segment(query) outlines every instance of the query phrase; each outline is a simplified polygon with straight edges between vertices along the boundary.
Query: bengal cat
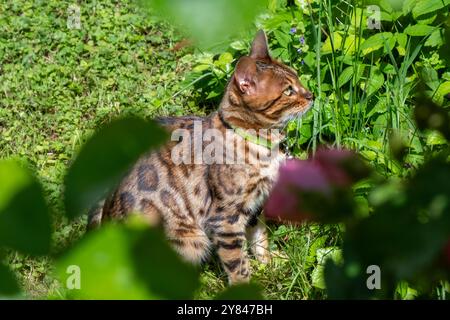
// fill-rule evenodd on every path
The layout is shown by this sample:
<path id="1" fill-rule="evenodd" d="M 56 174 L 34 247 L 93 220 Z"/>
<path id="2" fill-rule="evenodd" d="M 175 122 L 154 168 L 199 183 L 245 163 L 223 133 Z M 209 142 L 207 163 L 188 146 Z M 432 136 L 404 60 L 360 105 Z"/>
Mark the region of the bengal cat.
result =
<path id="1" fill-rule="evenodd" d="M 278 172 L 278 167 L 286 156 L 281 152 L 273 154 L 283 136 L 264 133 L 264 129 L 283 128 L 289 119 L 300 116 L 308 110 L 312 104 L 313 95 L 301 85 L 294 70 L 270 57 L 265 33 L 259 30 L 252 44 L 250 55 L 240 58 L 225 91 L 219 110 L 206 117 L 181 117 L 160 119 L 160 123 L 172 132 L 183 129 L 185 133 L 194 135 L 195 126 L 199 125 L 204 132 L 210 129 L 223 135 L 231 133 L 233 149 L 245 152 L 245 162 L 232 163 L 212 157 L 217 161 L 192 161 L 196 154 L 185 157 L 186 162 L 174 161 L 174 150 L 183 141 L 189 140 L 189 135 L 179 136 L 159 150 L 143 156 L 130 171 L 115 191 L 106 199 L 101 207 L 90 215 L 89 226 L 93 227 L 110 218 L 122 218 L 133 212 L 140 212 L 153 224 L 162 224 L 174 248 L 188 261 L 199 263 L 206 259 L 214 247 L 227 274 L 230 283 L 247 282 L 250 276 L 247 247 L 260 262 L 267 263 L 270 259 L 267 234 L 262 219 L 258 217 Z M 214 139 L 215 147 L 230 148 L 229 140 Z M 206 151 L 208 137 L 200 140 L 200 153 Z M 254 135 L 241 133 L 250 129 L 256 130 Z M 261 137 L 259 141 L 254 138 Z"/>

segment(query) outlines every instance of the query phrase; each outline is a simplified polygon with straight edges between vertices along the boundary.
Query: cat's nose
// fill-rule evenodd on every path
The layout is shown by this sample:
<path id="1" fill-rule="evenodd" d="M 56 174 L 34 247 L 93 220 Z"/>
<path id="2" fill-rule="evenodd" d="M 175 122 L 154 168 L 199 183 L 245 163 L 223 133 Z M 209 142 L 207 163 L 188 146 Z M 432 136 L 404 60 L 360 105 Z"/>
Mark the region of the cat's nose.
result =
<path id="1" fill-rule="evenodd" d="M 313 100 L 314 97 L 313 93 L 307 90 L 305 90 L 304 97 L 308 100 Z"/>

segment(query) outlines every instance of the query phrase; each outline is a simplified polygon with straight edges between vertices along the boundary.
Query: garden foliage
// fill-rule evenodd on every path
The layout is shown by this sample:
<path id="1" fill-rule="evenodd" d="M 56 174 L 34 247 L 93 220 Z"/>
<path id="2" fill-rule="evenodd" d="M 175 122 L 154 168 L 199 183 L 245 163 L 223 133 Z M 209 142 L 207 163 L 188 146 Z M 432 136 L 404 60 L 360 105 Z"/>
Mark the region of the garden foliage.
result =
<path id="1" fill-rule="evenodd" d="M 249 42 L 257 28 L 264 29 L 268 36 L 272 55 L 297 70 L 301 80 L 316 96 L 314 107 L 308 115 L 291 123 L 288 128 L 289 144 L 299 159 L 315 154 L 323 144 L 355 150 L 372 169 L 372 173 L 346 190 L 346 211 L 336 217 L 330 206 L 310 204 L 308 218 L 317 209 L 316 223 L 296 227 L 289 225 L 270 225 L 272 250 L 288 252 L 288 259 L 277 258 L 268 268 L 281 269 L 277 279 L 266 280 L 265 296 L 280 298 L 302 297 L 357 298 L 448 298 L 450 261 L 450 166 L 449 162 L 450 26 L 448 0 L 365 1 L 297 0 L 248 1 L 249 11 L 240 7 L 242 1 L 216 1 L 196 0 L 190 9 L 178 1 L 147 1 L 145 8 L 188 27 L 179 31 L 203 48 L 200 52 L 184 49 L 194 66 L 181 83 L 167 78 L 167 67 L 173 75 L 179 66 L 166 50 L 156 53 L 147 46 L 162 46 L 162 34 L 145 25 L 167 26 L 151 18 L 136 14 L 135 4 L 110 1 L 107 5 L 81 4 L 83 12 L 96 11 L 96 18 L 87 18 L 81 30 L 65 30 L 66 7 L 56 2 L 8 1 L 0 5 L 0 157 L 0 187 L 0 254 L 11 253 L 48 259 L 48 270 L 61 284 L 58 298 L 196 298 L 202 278 L 199 270 L 183 262 L 168 246 L 161 231 L 147 226 L 137 218 L 122 224 L 110 224 L 64 246 L 64 250 L 55 250 L 61 218 L 73 219 L 84 213 L 113 186 L 139 155 L 159 146 L 166 138 L 165 133 L 152 122 L 133 117 L 121 117 L 111 122 L 110 118 L 119 114 L 152 115 L 169 103 L 165 113 L 189 113 L 197 103 L 205 111 L 217 106 L 237 59 L 248 52 Z M 4 257 L 0 255 L 0 297 L 27 296 Z M 64 193 L 48 190 L 47 181 L 33 172 L 31 163 L 56 163 L 58 175 L 64 176 Z M 261 288 L 255 285 L 233 287 L 215 297 L 221 298 L 261 298 Z M 79 136 L 66 136 L 64 131 L 77 132 L 91 116 L 101 128 L 92 136 L 92 130 L 82 130 L 88 140 L 80 150 L 74 147 L 82 141 Z M 369 265 L 379 265 L 382 275 L 381 290 L 369 290 L 366 285 Z M 72 265 L 80 266 L 83 281 L 80 290 L 65 290 Z M 41 128 L 18 129 L 36 124 L 45 128 L 53 121 L 53 128 L 46 133 L 47 140 L 37 145 L 28 133 Z M 380 28 L 374 28 L 371 4 L 379 7 Z M 223 19 L 224 13 L 235 16 L 229 38 L 227 31 L 231 20 Z M 89 106 L 100 104 L 95 115 L 88 112 Z M 51 12 L 51 16 L 34 14 L 36 9 Z M 168 95 L 166 91 L 169 83 L 177 92 Z M 178 100 L 186 92 L 190 92 L 187 100 Z M 18 149 L 16 141 L 23 141 L 24 149 Z M 286 220 L 304 221 L 302 216 Z M 283 293 L 277 294 L 277 280 Z M 307 249 L 300 252 L 298 242 Z M 168 28 L 169 36 L 178 37 Z M 159 86 L 149 80 L 165 83 Z"/>

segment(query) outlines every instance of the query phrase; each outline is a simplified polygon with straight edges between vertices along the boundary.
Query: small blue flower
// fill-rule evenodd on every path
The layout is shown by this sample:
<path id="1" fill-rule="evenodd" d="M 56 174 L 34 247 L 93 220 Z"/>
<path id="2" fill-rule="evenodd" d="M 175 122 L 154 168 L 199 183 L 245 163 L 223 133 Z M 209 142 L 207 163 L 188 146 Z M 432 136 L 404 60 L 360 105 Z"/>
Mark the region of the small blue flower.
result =
<path id="1" fill-rule="evenodd" d="M 290 34 L 295 34 L 297 31 L 298 30 L 294 27 L 293 26 L 290 30 Z"/>
<path id="2" fill-rule="evenodd" d="M 300 48 L 298 48 L 297 51 L 300 55 L 302 53 L 302 49 Z"/>
<path id="3" fill-rule="evenodd" d="M 301 64 L 304 65 L 305 64 L 304 60 L 301 60 Z"/>
<path id="4" fill-rule="evenodd" d="M 305 44 L 305 37 L 303 36 L 302 35 L 299 39 L 300 44 L 303 45 Z"/>

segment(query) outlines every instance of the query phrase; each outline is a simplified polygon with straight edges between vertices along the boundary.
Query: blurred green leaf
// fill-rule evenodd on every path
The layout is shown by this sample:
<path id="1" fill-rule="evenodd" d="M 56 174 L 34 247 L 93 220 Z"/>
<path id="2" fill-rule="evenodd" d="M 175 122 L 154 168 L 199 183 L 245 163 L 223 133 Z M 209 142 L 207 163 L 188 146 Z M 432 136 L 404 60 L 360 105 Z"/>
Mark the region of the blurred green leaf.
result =
<path id="1" fill-rule="evenodd" d="M 265 6 L 266 2 L 258 0 L 248 0 L 244 1 L 236 0 L 217 0 L 213 1 L 207 0 L 192 0 L 188 1 L 180 0 L 140 0 L 144 5 L 152 9 L 176 25 L 182 30 L 187 32 L 191 38 L 196 39 L 200 45 L 210 46 L 225 41 L 232 35 L 234 35 L 251 26 L 254 18 Z"/>
<path id="2" fill-rule="evenodd" d="M 446 95 L 450 94 L 450 81 L 446 81 L 446 82 L 441 83 L 438 87 L 434 95 L 433 99 L 439 103 L 442 104 Z"/>
<path id="3" fill-rule="evenodd" d="M 351 264 L 337 265 L 332 259 L 328 259 L 325 265 L 325 281 L 328 299 L 369 299 L 375 292 L 368 290 L 366 283 L 367 275 L 360 264 Z"/>
<path id="4" fill-rule="evenodd" d="M 426 36 L 432 33 L 433 33 L 433 31 L 437 30 L 437 27 L 430 26 L 418 24 L 416 24 L 414 25 L 408 26 L 404 31 L 407 35 L 414 36 Z"/>
<path id="5" fill-rule="evenodd" d="M 87 209 L 92 206 L 104 196 L 112 186 L 118 183 L 128 168 L 137 161 L 142 154 L 162 144 L 166 140 L 167 133 L 153 122 L 149 122 L 136 118 L 126 118 L 124 119 L 116 120 L 102 128 L 85 144 L 69 169 L 65 181 L 65 197 L 66 213 L 69 218 L 74 218 L 80 215 Z"/>
<path id="6" fill-rule="evenodd" d="M 74 298 L 89 299 L 188 299 L 192 297 L 199 284 L 198 271 L 194 266 L 182 261 L 165 240 L 162 232 L 149 228 L 141 223 L 130 222 L 125 224 L 107 225 L 88 234 L 62 257 L 57 261 L 57 274 L 63 285 L 71 281 L 70 266 L 77 266 L 80 271 L 80 289 L 71 289 L 69 295 Z"/>
<path id="7" fill-rule="evenodd" d="M 416 106 L 414 110 L 414 115 L 417 125 L 420 130 L 424 130 L 428 129 L 435 130 L 439 131 L 447 140 L 450 140 L 450 116 L 448 112 L 443 108 L 437 105 L 432 101 L 424 97 L 420 97 L 416 101 Z"/>
<path id="8" fill-rule="evenodd" d="M 412 300 L 417 297 L 418 293 L 415 289 L 410 288 L 407 282 L 403 281 L 401 281 L 398 285 L 396 289 L 396 293 L 404 300 Z"/>
<path id="9" fill-rule="evenodd" d="M 421 16 L 429 13 L 434 12 L 450 4 L 450 0 L 419 0 L 412 9 L 413 16 L 415 19 Z"/>
<path id="10" fill-rule="evenodd" d="M 131 250 L 133 243 L 138 236 L 135 231 L 129 230 L 122 225 L 107 225 L 97 230 L 93 231 L 86 235 L 81 241 L 77 243 L 57 261 L 56 267 L 57 275 L 64 287 L 68 287 L 66 284 L 71 282 L 71 278 L 72 274 L 69 267 L 74 266 L 78 267 L 80 271 L 80 289 L 76 289 L 70 290 L 69 296 L 73 298 L 90 299 L 140 299 L 159 298 L 146 290 L 145 283 L 137 277 L 131 255 Z"/>
<path id="11" fill-rule="evenodd" d="M 10 160 L 2 160 L 0 164 L 0 244 L 27 254 L 38 255 L 42 255 L 49 252 L 51 240 L 51 221 L 48 207 L 43 196 L 42 188 L 29 171 L 14 161 Z"/>
<path id="12" fill-rule="evenodd" d="M 163 233 L 155 229 L 147 229 L 142 235 L 133 247 L 133 260 L 135 264 L 136 272 L 148 287 L 149 291 L 153 292 L 159 296 L 170 299 L 192 299 L 195 291 L 199 285 L 199 270 L 191 264 L 182 261 L 179 255 L 172 249 L 164 238 Z"/>
<path id="13" fill-rule="evenodd" d="M 8 296 L 17 295 L 20 291 L 19 287 L 15 278 L 12 272 L 5 266 L 1 264 L 0 265 L 0 300 L 2 296 Z"/>
<path id="14" fill-rule="evenodd" d="M 430 131 L 432 132 L 428 132 L 426 136 L 426 141 L 427 145 L 433 146 L 436 145 L 443 145 L 447 144 L 447 141 L 439 132 L 435 131 Z"/>

